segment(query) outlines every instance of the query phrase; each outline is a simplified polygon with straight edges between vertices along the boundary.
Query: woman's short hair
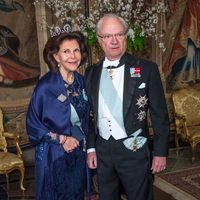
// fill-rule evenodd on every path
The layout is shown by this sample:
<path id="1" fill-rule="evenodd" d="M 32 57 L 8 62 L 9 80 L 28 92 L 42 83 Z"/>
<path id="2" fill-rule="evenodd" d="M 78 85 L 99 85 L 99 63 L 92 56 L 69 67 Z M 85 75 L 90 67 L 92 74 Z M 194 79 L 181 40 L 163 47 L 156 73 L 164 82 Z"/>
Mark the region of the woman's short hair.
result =
<path id="1" fill-rule="evenodd" d="M 65 32 L 57 36 L 51 37 L 48 40 L 44 48 L 43 52 L 43 56 L 44 60 L 47 64 L 49 69 L 54 72 L 58 71 L 58 64 L 53 55 L 59 51 L 61 43 L 66 40 L 76 40 L 78 43 L 80 48 L 81 56 L 81 61 L 79 66 L 85 63 L 87 59 L 88 54 L 88 50 L 86 44 L 86 40 L 84 36 L 81 32 L 77 31 L 73 31 L 75 32 L 68 32 L 70 33 Z"/>

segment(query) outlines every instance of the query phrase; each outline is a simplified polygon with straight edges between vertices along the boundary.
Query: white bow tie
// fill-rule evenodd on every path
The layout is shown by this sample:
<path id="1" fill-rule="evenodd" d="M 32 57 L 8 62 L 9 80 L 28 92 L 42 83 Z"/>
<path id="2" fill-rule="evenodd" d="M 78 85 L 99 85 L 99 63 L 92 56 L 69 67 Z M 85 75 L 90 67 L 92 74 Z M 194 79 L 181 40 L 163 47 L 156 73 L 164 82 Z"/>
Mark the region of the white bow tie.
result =
<path id="1" fill-rule="evenodd" d="M 111 61 L 109 61 L 106 57 L 103 63 L 103 67 L 106 68 L 109 66 L 117 66 L 119 64 L 119 60 Z"/>

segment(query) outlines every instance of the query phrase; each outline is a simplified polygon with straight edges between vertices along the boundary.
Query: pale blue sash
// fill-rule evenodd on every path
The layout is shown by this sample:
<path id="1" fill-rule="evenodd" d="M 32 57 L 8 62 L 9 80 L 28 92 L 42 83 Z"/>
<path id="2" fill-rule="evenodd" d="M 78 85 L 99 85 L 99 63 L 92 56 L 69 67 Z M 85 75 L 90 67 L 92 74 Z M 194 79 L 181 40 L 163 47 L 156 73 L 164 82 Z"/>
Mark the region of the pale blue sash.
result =
<path id="1" fill-rule="evenodd" d="M 106 68 L 103 68 L 102 71 L 100 83 L 100 93 L 101 93 L 103 98 L 105 102 L 105 103 L 110 111 L 110 112 L 115 119 L 117 123 L 118 123 L 120 127 L 124 129 L 123 113 L 122 102 L 115 88 Z"/>
<path id="2" fill-rule="evenodd" d="M 123 141 L 123 143 L 126 147 L 128 149 L 133 151 L 134 152 L 141 148 L 146 142 L 147 140 L 148 139 L 142 136 L 139 136 L 139 135 L 142 131 L 142 129 L 138 129 L 138 130 L 131 134 L 128 138 Z"/>
<path id="3" fill-rule="evenodd" d="M 107 106 L 110 111 L 110 112 L 117 122 L 121 128 L 124 128 L 123 111 L 122 102 L 115 88 L 106 68 L 103 68 L 100 82 L 100 91 Z M 135 151 L 140 148 L 146 143 L 147 139 L 147 138 L 138 135 L 142 132 L 142 129 L 138 129 L 138 130 L 134 132 L 126 139 L 123 142 L 127 149 L 129 149 L 133 151 Z"/>
<path id="4" fill-rule="evenodd" d="M 70 115 L 71 119 L 72 126 L 75 126 L 76 125 L 80 127 L 81 125 L 81 123 L 78 115 L 73 105 L 71 104 L 70 103 L 71 111 L 71 117 Z"/>
<path id="5" fill-rule="evenodd" d="M 81 124 L 80 119 L 73 105 L 71 104 L 70 103 L 71 109 L 71 124 L 72 122 L 71 132 L 72 136 L 79 140 L 79 141 L 83 140 L 84 144 L 83 142 L 83 151 L 87 150 L 86 149 L 86 144 L 85 135 L 81 127 Z M 78 129 L 76 128 L 77 126 L 78 128 Z"/>

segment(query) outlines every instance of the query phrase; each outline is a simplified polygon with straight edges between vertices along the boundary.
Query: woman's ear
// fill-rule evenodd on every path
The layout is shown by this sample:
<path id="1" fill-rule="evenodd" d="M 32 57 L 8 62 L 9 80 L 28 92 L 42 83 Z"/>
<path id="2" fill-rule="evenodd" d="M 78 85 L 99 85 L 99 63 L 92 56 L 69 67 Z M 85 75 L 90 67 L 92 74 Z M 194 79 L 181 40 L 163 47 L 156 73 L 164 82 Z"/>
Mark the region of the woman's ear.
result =
<path id="1" fill-rule="evenodd" d="M 54 54 L 53 55 L 54 59 L 58 62 L 56 63 L 60 63 L 60 61 L 59 57 L 57 53 L 56 53 Z"/>

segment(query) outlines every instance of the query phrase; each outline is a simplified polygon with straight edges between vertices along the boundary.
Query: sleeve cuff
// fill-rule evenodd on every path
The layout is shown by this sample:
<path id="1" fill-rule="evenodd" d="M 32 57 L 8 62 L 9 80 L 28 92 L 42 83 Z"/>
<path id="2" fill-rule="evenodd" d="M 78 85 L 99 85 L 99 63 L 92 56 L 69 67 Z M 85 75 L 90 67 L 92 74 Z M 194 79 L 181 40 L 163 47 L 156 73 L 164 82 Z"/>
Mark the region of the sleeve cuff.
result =
<path id="1" fill-rule="evenodd" d="M 87 153 L 96 152 L 95 148 L 89 148 L 88 150 L 87 148 Z"/>

